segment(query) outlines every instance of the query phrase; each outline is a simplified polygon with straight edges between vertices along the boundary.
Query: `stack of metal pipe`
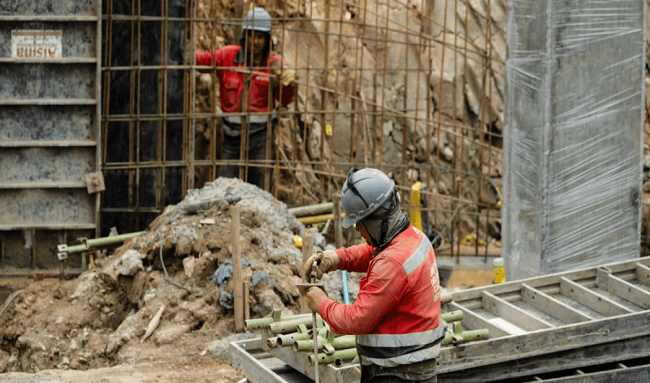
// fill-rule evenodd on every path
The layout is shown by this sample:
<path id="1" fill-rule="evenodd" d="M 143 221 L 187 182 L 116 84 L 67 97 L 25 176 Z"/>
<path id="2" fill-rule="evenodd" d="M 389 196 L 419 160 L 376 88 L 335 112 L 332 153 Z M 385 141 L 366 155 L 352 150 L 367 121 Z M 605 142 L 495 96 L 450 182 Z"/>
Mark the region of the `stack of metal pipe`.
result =
<path id="1" fill-rule="evenodd" d="M 305 352 L 309 353 L 308 358 L 313 366 L 316 362 L 315 357 L 311 314 L 304 314 L 282 317 L 279 312 L 274 312 L 273 317 L 257 319 L 250 319 L 245 321 L 246 328 L 250 330 L 259 329 L 264 329 L 268 335 L 265 342 L 267 349 L 290 347 L 296 353 Z M 338 367 L 349 361 L 357 358 L 355 336 L 334 334 L 318 314 L 317 317 L 318 339 L 317 346 L 318 350 L 317 356 L 319 365 L 333 363 Z M 460 344 L 465 342 L 488 339 L 489 333 L 487 329 L 472 330 L 464 331 L 461 322 L 463 315 L 461 309 L 441 314 L 441 319 L 446 327 L 445 337 L 442 342 L 443 346 Z"/>

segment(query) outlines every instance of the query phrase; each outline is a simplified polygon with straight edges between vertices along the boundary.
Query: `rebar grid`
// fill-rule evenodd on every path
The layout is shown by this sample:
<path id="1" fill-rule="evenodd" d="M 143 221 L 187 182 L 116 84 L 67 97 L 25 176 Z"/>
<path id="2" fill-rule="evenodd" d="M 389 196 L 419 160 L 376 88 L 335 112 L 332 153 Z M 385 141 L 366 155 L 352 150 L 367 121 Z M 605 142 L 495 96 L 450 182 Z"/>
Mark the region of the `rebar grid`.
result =
<path id="1" fill-rule="evenodd" d="M 227 163 L 219 159 L 221 117 L 247 114 L 220 112 L 215 68 L 196 66 L 193 51 L 214 49 L 238 42 L 243 18 L 252 6 L 266 6 L 273 18 L 274 52 L 282 58 L 285 66 L 298 72 L 296 101 L 288 108 L 278 112 L 276 153 L 265 161 L 235 160 L 242 169 L 242 178 L 253 165 L 267 170 L 265 188 L 292 207 L 334 200 L 350 167 L 378 167 L 393 177 L 401 193 L 404 211 L 412 210 L 409 194 L 414 181 L 421 180 L 428 205 L 423 208 L 435 234 L 451 244 L 451 254 L 460 254 L 458 242 L 469 233 L 478 233 L 473 254 L 481 254 L 480 242 L 489 243 L 498 239 L 499 214 L 488 182 L 500 176 L 502 112 L 503 89 L 505 56 L 494 47 L 505 40 L 504 18 L 493 19 L 493 11 L 505 13 L 505 1 L 482 0 L 477 9 L 463 1 L 424 1 L 420 4 L 396 0 L 323 1 L 308 3 L 239 2 L 235 9 L 226 8 L 219 2 L 185 0 L 182 12 L 173 0 L 162 0 L 158 6 L 136 0 L 126 9 L 116 0 L 105 3 L 103 22 L 104 35 L 102 122 L 103 170 L 109 180 L 102 205 L 103 229 L 120 223 L 123 232 L 143 229 L 166 205 L 178 203 L 189 189 L 200 187 L 216 178 L 219 167 Z M 147 38 L 157 35 L 155 44 Z"/>

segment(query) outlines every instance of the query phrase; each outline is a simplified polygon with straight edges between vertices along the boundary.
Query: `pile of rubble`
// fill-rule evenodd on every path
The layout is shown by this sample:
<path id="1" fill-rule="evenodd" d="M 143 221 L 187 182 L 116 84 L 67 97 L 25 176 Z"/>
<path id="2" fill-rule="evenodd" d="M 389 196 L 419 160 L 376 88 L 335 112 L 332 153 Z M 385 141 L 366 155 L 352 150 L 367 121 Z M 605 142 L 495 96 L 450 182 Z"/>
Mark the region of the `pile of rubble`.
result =
<path id="1" fill-rule="evenodd" d="M 30 284 L 0 311 L 0 372 L 20 371 L 31 372 L 47 369 L 89 369 L 129 362 L 142 344 L 169 345 L 190 334 L 209 332 L 225 338 L 234 333 L 233 309 L 231 211 L 234 204 L 240 205 L 240 243 L 244 281 L 250 285 L 249 304 L 251 318 L 265 317 L 277 308 L 287 315 L 298 314 L 300 293 L 296 286 L 300 281 L 301 250 L 296 247 L 293 236 L 302 234 L 305 228 L 288 210 L 285 204 L 277 201 L 268 193 L 252 185 L 234 179 L 220 178 L 200 190 L 191 190 L 181 203 L 169 207 L 140 235 L 123 244 L 110 255 L 96 260 L 93 269 L 83 272 L 76 280 L 44 280 Z M 326 283 L 334 298 L 340 298 L 340 276 L 332 275 Z M 314 251 L 324 249 L 327 243 L 321 234 L 316 233 Z"/>

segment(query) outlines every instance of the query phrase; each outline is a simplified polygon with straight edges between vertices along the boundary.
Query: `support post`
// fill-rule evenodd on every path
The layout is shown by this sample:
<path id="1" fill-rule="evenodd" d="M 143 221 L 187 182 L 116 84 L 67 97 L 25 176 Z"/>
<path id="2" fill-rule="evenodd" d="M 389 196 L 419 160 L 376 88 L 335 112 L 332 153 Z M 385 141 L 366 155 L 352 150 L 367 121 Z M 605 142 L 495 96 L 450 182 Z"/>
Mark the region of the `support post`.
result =
<path id="1" fill-rule="evenodd" d="M 231 232 L 233 237 L 232 248 L 233 275 L 234 291 L 234 314 L 235 330 L 241 333 L 244 329 L 244 308 L 243 285 L 242 276 L 243 272 L 242 268 L 240 246 L 240 207 L 235 204 L 231 209 Z"/>
<path id="2" fill-rule="evenodd" d="M 313 252 L 314 237 L 314 233 L 313 229 L 306 229 L 303 233 L 302 258 L 302 266 L 303 271 L 306 260 L 310 257 Z M 309 313 L 310 311 L 307 305 L 304 295 L 301 299 L 301 313 Z"/>

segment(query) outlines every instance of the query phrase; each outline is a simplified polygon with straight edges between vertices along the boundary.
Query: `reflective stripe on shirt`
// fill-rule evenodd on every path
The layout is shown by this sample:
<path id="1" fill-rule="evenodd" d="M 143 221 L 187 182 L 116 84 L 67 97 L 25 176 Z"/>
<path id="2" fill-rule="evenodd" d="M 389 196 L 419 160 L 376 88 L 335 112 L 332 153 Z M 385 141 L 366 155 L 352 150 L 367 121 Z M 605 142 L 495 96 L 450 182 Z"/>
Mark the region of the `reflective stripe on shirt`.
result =
<path id="1" fill-rule="evenodd" d="M 422 240 L 420 244 L 414 253 L 403 263 L 403 267 L 407 275 L 410 275 L 413 271 L 417 269 L 422 262 L 426 259 L 429 251 L 431 247 L 431 243 L 426 236 L 422 234 Z"/>
<path id="2" fill-rule="evenodd" d="M 440 343 L 444 337 L 445 333 L 445 327 L 442 323 L 439 327 L 433 330 L 423 332 L 404 334 L 371 334 L 357 335 L 356 342 L 360 358 L 364 364 L 374 364 L 385 367 L 394 367 L 399 365 L 410 364 L 438 357 L 440 349 Z"/>

